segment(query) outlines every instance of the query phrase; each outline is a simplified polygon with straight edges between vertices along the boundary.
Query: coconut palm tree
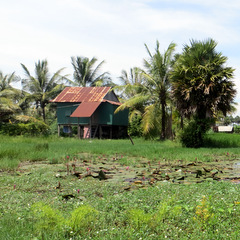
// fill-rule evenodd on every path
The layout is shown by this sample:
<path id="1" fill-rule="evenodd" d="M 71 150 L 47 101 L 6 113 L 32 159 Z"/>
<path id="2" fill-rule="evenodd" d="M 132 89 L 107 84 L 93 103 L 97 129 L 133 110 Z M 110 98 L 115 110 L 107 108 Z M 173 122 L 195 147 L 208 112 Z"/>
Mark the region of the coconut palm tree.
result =
<path id="1" fill-rule="evenodd" d="M 233 77 L 234 69 L 226 66 L 227 57 L 223 56 L 221 52 L 217 52 L 216 49 L 217 43 L 211 39 L 204 41 L 190 41 L 190 45 L 185 45 L 183 49 L 183 53 L 181 54 L 176 62 L 172 76 L 173 80 L 173 92 L 177 103 L 177 107 L 181 114 L 188 117 L 194 115 L 200 119 L 210 118 L 216 115 L 218 111 L 221 111 L 224 115 L 232 109 L 231 107 L 236 93 L 232 79 Z"/>
<path id="2" fill-rule="evenodd" d="M 122 92 L 120 94 L 122 98 L 127 99 L 131 98 L 137 94 L 141 92 L 142 87 L 144 83 L 144 79 L 141 73 L 142 73 L 142 70 L 136 67 L 132 68 L 130 68 L 129 74 L 126 70 L 122 70 L 121 76 L 119 78 L 121 82 L 121 85 L 116 86 L 114 89 L 115 89 Z"/>
<path id="3" fill-rule="evenodd" d="M 62 76 L 60 75 L 63 70 L 63 68 L 59 70 L 50 77 L 47 60 L 40 61 L 40 59 L 35 65 L 35 76 L 31 75 L 29 71 L 25 65 L 21 64 L 22 67 L 26 75 L 26 79 L 22 79 L 22 88 L 31 94 L 27 96 L 28 100 L 35 102 L 36 108 L 40 108 L 41 110 L 41 114 L 44 121 L 45 123 L 46 117 L 45 108 L 49 101 L 58 95 L 62 90 L 64 86 L 62 83 L 63 80 L 66 80 L 66 76 Z"/>
<path id="4" fill-rule="evenodd" d="M 168 46 L 167 50 L 162 54 L 159 49 L 160 46 L 157 40 L 155 52 L 152 54 L 146 44 L 145 45 L 147 51 L 149 56 L 149 60 L 144 60 L 144 64 L 145 70 L 141 70 L 141 74 L 143 81 L 141 85 L 140 91 L 120 106 L 118 110 L 133 106 L 135 104 L 142 104 L 145 106 L 144 111 L 142 123 L 143 123 L 143 133 L 151 135 L 155 133 L 160 134 L 160 137 L 163 141 L 166 137 L 166 124 L 167 104 L 170 99 L 170 72 L 173 61 L 173 55 L 176 45 L 177 44 L 172 43 Z"/>
<path id="5" fill-rule="evenodd" d="M 106 72 L 99 74 L 100 69 L 104 63 L 104 61 L 101 62 L 95 67 L 97 60 L 94 56 L 90 61 L 90 59 L 86 57 L 82 57 L 76 56 L 78 57 L 71 57 L 72 63 L 72 65 L 74 69 L 74 73 L 73 75 L 74 81 L 69 81 L 72 85 L 77 86 L 87 87 L 88 86 L 103 86 L 112 85 L 112 83 L 111 78 L 110 78 L 108 73 Z"/>
<path id="6" fill-rule="evenodd" d="M 19 105 L 21 100 L 21 95 L 22 91 L 13 87 L 12 83 L 19 81 L 19 78 L 15 76 L 15 73 L 4 75 L 0 70 L 0 119 L 3 120 L 8 120 L 12 114 L 22 111 Z"/>

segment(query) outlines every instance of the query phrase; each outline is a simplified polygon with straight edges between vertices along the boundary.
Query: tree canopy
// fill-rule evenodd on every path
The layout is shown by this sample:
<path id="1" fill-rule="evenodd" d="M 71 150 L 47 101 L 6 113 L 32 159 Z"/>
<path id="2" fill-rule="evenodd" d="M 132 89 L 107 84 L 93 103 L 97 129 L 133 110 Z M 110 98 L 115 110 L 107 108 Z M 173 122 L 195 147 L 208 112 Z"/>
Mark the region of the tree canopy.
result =
<path id="1" fill-rule="evenodd" d="M 190 45 L 185 45 L 183 49 L 183 53 L 179 56 L 172 73 L 172 79 L 173 93 L 176 100 L 178 110 L 180 111 L 182 115 L 187 116 L 195 115 L 201 119 L 213 117 L 219 111 L 223 112 L 224 115 L 231 110 L 231 104 L 233 103 L 236 92 L 234 84 L 232 80 L 233 78 L 234 69 L 226 66 L 227 61 L 227 57 L 223 56 L 222 53 L 216 50 L 217 43 L 211 39 L 204 41 L 196 41 L 194 40 L 190 41 Z"/>
<path id="2" fill-rule="evenodd" d="M 59 70 L 51 76 L 48 68 L 48 64 L 47 60 L 40 61 L 40 59 L 35 65 L 35 76 L 31 75 L 29 71 L 25 65 L 21 64 L 22 67 L 26 75 L 26 79 L 22 79 L 22 83 L 23 89 L 30 93 L 30 95 L 25 96 L 30 100 L 35 102 L 35 104 L 36 108 L 40 108 L 42 111 L 41 110 L 41 115 L 44 121 L 45 121 L 45 108 L 49 101 L 58 95 L 62 90 L 64 86 L 63 86 L 62 82 L 65 78 L 67 76 L 62 76 L 60 75 L 63 70 L 63 68 Z"/>
<path id="3" fill-rule="evenodd" d="M 74 80 L 69 82 L 73 85 L 82 87 L 93 86 L 102 86 L 111 85 L 112 83 L 111 79 L 108 72 L 105 72 L 100 74 L 99 72 L 101 68 L 105 61 L 101 61 L 95 68 L 96 61 L 97 63 L 97 58 L 93 57 L 90 61 L 90 58 L 77 56 L 78 57 L 73 57 L 71 58 L 72 62 L 72 65 L 74 69 L 74 73 L 73 76 Z"/>
<path id="4" fill-rule="evenodd" d="M 1 121 L 8 120 L 10 119 L 10 115 L 21 111 L 20 104 L 21 95 L 22 91 L 13 87 L 12 85 L 13 83 L 18 81 L 19 80 L 16 76 L 14 72 L 12 74 L 8 74 L 4 75 L 0 70 L 0 115 Z"/>
<path id="5" fill-rule="evenodd" d="M 173 95 L 175 99 L 177 108 L 182 116 L 190 117 L 193 116 L 193 120 L 184 130 L 181 139 L 184 146 L 191 147 L 199 147 L 203 146 L 205 133 L 210 128 L 210 124 L 214 117 L 216 117 L 217 113 L 221 112 L 225 115 L 232 110 L 232 106 L 236 92 L 234 84 L 232 80 L 234 69 L 226 66 L 227 58 L 216 50 L 217 43 L 213 39 L 208 39 L 205 41 L 190 41 L 190 45 L 185 45 L 183 49 L 183 53 L 179 55 L 175 64 L 172 74 L 172 81 Z"/>
<path id="6" fill-rule="evenodd" d="M 142 121 L 143 131 L 145 135 L 150 134 L 151 135 L 158 134 L 161 139 L 166 139 L 166 110 L 167 102 L 170 98 L 170 72 L 172 64 L 174 49 L 175 51 L 176 44 L 172 43 L 170 44 L 165 52 L 161 53 L 159 47 L 161 46 L 157 40 L 156 47 L 154 53 L 151 53 L 146 43 L 145 46 L 149 56 L 149 59 L 144 59 L 144 69 L 138 69 L 138 73 L 139 71 L 142 79 L 141 82 L 132 82 L 135 89 L 137 89 L 136 94 L 126 101 L 118 110 L 125 109 L 123 108 L 136 106 L 138 104 L 143 104 L 144 108 L 144 112 Z M 133 88 L 129 88 L 129 82 L 126 82 L 126 89 L 133 89 Z"/>

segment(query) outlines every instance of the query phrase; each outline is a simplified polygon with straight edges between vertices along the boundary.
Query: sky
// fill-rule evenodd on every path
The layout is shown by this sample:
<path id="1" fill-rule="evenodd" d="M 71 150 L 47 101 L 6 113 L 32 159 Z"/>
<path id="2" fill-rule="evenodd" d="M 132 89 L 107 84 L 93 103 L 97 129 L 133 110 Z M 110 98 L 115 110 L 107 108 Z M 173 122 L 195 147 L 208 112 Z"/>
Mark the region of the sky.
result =
<path id="1" fill-rule="evenodd" d="M 216 49 L 228 58 L 227 65 L 235 69 L 234 80 L 238 92 L 235 101 L 239 103 L 235 115 L 240 115 L 240 51 L 239 47 L 240 41 L 240 0 L 234 0 L 116 0 L 10 0 L 6 1 L 0 0 L 1 4 L 0 11 L 0 70 L 5 74 L 14 73 L 24 79 L 24 71 L 19 63 L 23 63 L 33 75 L 35 64 L 38 60 L 47 60 L 52 73 L 64 67 L 64 74 L 68 74 L 71 79 L 74 72 L 71 63 L 71 56 L 95 57 L 100 61 L 105 60 L 102 70 L 110 73 L 114 82 L 118 83 L 122 70 L 128 71 L 133 67 L 143 67 L 143 59 L 149 58 L 144 43 L 153 53 L 156 46 L 156 40 L 160 42 L 160 51 L 164 52 L 172 41 L 177 44 L 176 53 L 181 53 L 184 45 L 189 44 L 191 40 L 202 41 L 212 37 L 218 44 Z"/>

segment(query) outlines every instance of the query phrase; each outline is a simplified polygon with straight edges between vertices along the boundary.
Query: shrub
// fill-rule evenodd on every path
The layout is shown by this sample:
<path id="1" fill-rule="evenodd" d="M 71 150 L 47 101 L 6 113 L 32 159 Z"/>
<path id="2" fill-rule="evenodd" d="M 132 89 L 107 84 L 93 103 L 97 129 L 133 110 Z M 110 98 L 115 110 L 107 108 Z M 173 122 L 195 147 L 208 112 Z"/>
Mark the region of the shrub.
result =
<path id="1" fill-rule="evenodd" d="M 2 124 L 0 127 L 0 133 L 2 134 L 6 134 L 11 136 L 22 135 L 34 136 L 42 134 L 43 135 L 47 135 L 49 132 L 49 127 L 44 122 L 37 120 L 36 121 L 28 123 L 21 123 L 9 124 L 11 123 Z"/>
<path id="2" fill-rule="evenodd" d="M 131 120 L 129 123 L 128 130 L 129 135 L 133 136 L 134 137 L 141 137 L 143 134 L 141 123 L 142 117 L 139 115 L 135 115 Z"/>
<path id="3" fill-rule="evenodd" d="M 198 222 L 203 230 L 208 224 L 210 224 L 214 217 L 214 215 L 211 208 L 209 199 L 205 196 L 203 196 L 201 200 L 199 205 L 196 206 L 196 210 L 195 211 L 196 217 L 194 219 Z"/>
<path id="4" fill-rule="evenodd" d="M 198 148 L 203 146 L 204 144 L 204 138 L 206 133 L 210 128 L 210 123 L 209 119 L 194 119 L 189 123 L 187 127 L 185 127 L 181 135 L 181 142 L 183 145 L 183 146 L 191 148 Z"/>
<path id="5" fill-rule="evenodd" d="M 234 132 L 236 133 L 240 133 L 240 126 L 234 126 Z"/>

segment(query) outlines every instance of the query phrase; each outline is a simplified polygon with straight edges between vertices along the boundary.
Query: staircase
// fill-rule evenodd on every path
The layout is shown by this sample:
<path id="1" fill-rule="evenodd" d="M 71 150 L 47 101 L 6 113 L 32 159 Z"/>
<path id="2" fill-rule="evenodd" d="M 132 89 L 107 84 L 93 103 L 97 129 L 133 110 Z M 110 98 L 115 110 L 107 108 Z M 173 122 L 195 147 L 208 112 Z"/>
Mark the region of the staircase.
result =
<path id="1" fill-rule="evenodd" d="M 97 133 L 98 127 L 98 125 L 95 125 L 91 126 L 91 128 L 89 128 L 85 137 L 86 138 L 95 138 Z"/>

